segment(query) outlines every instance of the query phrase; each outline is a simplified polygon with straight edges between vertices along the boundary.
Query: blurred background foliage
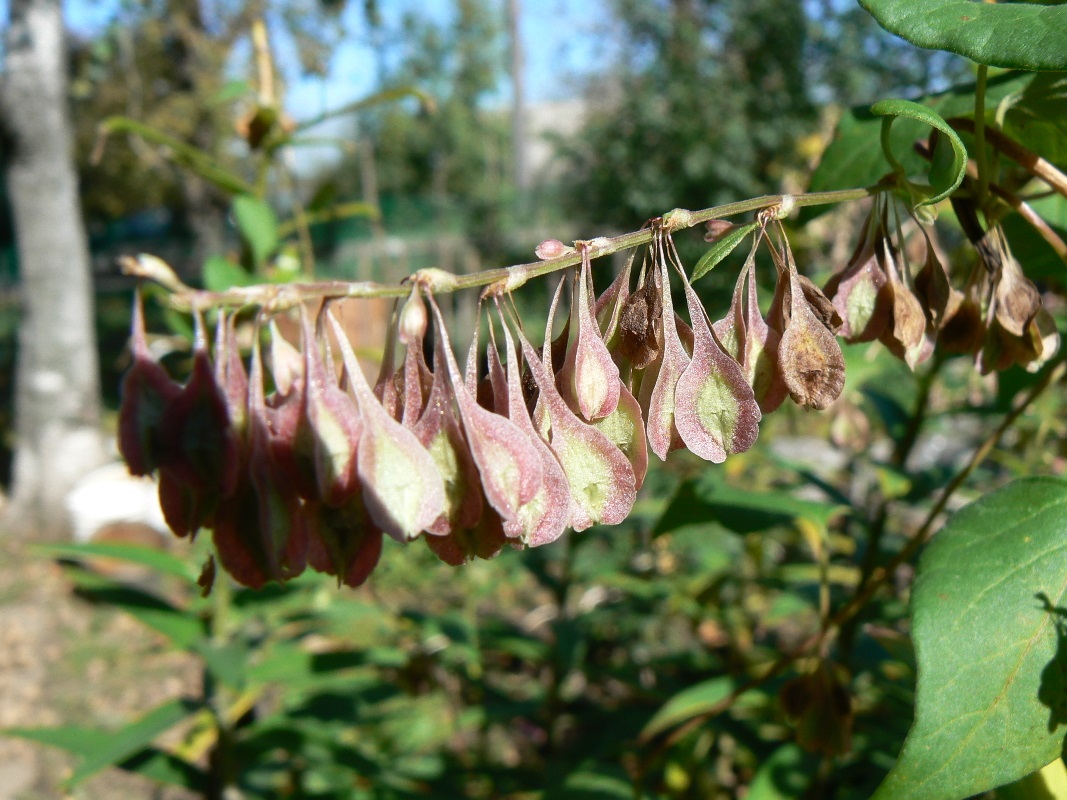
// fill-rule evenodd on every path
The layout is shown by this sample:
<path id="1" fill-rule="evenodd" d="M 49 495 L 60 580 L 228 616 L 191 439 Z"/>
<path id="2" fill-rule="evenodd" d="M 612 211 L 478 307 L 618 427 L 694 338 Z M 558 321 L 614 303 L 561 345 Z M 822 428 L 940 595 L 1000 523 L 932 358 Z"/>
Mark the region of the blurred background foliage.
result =
<path id="1" fill-rule="evenodd" d="M 315 575 L 264 592 L 233 591 L 220 580 L 206 600 L 195 583 L 203 549 L 148 554 L 120 545 L 51 549 L 67 562 L 68 586 L 91 614 L 128 613 L 150 630 L 149 649 L 184 653 L 198 668 L 163 707 L 129 708 L 121 733 L 92 736 L 93 719 L 20 734 L 72 752 L 74 796 L 94 796 L 93 774 L 112 764 L 168 787 L 164 796 L 222 797 L 225 785 L 262 798 L 865 798 L 892 764 L 910 724 L 915 674 L 906 621 L 906 586 L 878 599 L 842 635 L 836 658 L 852 709 L 808 708 L 789 721 L 777 697 L 791 673 L 745 694 L 726 714 L 701 720 L 726 694 L 818 628 L 822 609 L 848 598 L 883 555 L 899 549 L 929 503 L 1032 377 L 1017 369 L 982 379 L 966 359 L 942 359 L 916 376 L 877 345 L 846 347 L 849 383 L 831 414 L 814 415 L 789 406 L 764 421 L 758 447 L 715 468 L 681 453 L 651 471 L 633 517 L 620 527 L 569 534 L 556 545 L 451 569 L 421 546 L 387 546 L 378 572 L 359 591 L 339 590 Z M 304 145 L 281 153 L 263 190 L 284 222 L 305 215 L 316 276 L 394 280 L 426 265 L 466 272 L 530 259 L 537 241 L 621 233 L 675 206 L 697 208 L 782 190 L 803 190 L 844 109 L 890 95 L 918 97 L 973 79 L 963 60 L 917 49 L 884 33 L 856 5 L 835 0 L 604 0 L 591 59 L 560 91 L 526 105 L 523 136 L 516 137 L 510 99 L 523 93 L 511 59 L 509 5 L 495 0 L 441 0 L 439 15 L 342 2 L 208 3 L 170 0 L 123 3 L 110 24 L 70 45 L 84 208 L 93 240 L 103 385 L 113 407 L 122 370 L 131 285 L 113 266 L 119 253 L 158 252 L 190 280 L 210 280 L 208 257 L 224 258 L 237 282 L 255 271 L 225 193 L 174 165 L 165 151 L 133 136 L 112 135 L 101 152 L 97 126 L 107 117 L 126 114 L 193 144 L 252 183 L 262 178 L 247 130 L 262 84 L 247 36 L 251 22 L 265 13 L 280 74 L 274 92 L 288 110 L 285 82 L 331 70 L 331 55 L 355 29 L 375 55 L 365 66 L 377 93 L 414 85 L 433 100 L 384 103 L 309 129 Z M 1004 448 L 982 467 L 960 503 L 1015 475 L 1063 472 L 1061 395 L 1053 391 L 1027 413 Z M 848 206 L 793 232 L 800 267 L 819 283 L 847 260 L 862 216 Z M 9 228 L 0 224 L 0 393 L 9 398 L 17 279 Z M 713 319 L 724 314 L 736 272 L 727 260 L 699 286 Z M 156 307 L 154 330 L 172 329 L 179 371 L 188 324 Z M 517 297 L 531 320 L 543 319 L 549 287 L 542 280 Z M 381 211 L 332 219 L 329 207 L 356 201 Z M 377 316 L 379 332 L 356 344 L 379 353 L 387 309 Z M 940 242 L 951 255 L 961 238 L 948 220 Z M 308 266 L 284 247 L 277 255 L 297 262 L 287 276 L 305 275 Z M 0 429 L 9 447 L 10 403 L 0 405 Z M 678 237 L 687 258 L 704 248 L 691 236 Z M 93 691 L 118 691 L 105 675 Z M 137 561 L 133 577 L 113 566 Z"/>

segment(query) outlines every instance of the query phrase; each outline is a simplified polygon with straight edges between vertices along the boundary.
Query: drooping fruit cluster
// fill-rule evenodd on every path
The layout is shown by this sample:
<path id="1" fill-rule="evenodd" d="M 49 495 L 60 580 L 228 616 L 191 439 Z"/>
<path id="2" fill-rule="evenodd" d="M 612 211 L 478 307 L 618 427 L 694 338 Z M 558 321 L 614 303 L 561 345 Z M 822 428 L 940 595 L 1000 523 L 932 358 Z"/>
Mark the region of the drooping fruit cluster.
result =
<path id="1" fill-rule="evenodd" d="M 1023 274 L 999 226 L 988 229 L 976 244 L 977 257 L 963 290 L 954 289 L 925 229 L 917 224 L 925 239 L 927 257 L 913 278 L 897 223 L 898 236 L 893 237 L 889 223 L 890 200 L 882 195 L 875 202 L 849 264 L 829 281 L 825 290 L 842 319 L 841 336 L 848 342 L 880 341 L 912 368 L 929 358 L 939 344 L 945 352 L 971 354 L 983 375 L 1018 364 L 1036 372 L 1059 350 L 1059 336 L 1054 322 L 1042 305 L 1038 289 Z"/>
<path id="2" fill-rule="evenodd" d="M 451 564 L 495 556 L 505 544 L 535 547 L 555 540 L 567 529 L 619 523 L 628 516 L 648 469 L 648 448 L 661 459 L 682 447 L 715 464 L 754 445 L 761 418 L 788 399 L 817 410 L 833 404 L 844 386 L 844 361 L 836 335 L 858 342 L 878 338 L 913 367 L 970 312 L 983 323 L 979 362 L 991 369 L 1024 358 L 1022 342 L 1033 342 L 1044 359 L 1058 343 L 1045 334 L 1043 311 L 1020 296 L 1021 275 L 1008 254 L 992 250 L 1000 269 L 962 294 L 951 289 L 931 246 L 924 268 L 913 279 L 886 231 L 884 205 L 877 205 L 852 262 L 823 291 L 799 274 L 786 237 L 773 214 L 763 217 L 725 318 L 712 322 L 690 284 L 669 233 L 659 220 L 632 287 L 633 258 L 599 298 L 594 291 L 588 243 L 578 243 L 582 266 L 556 289 L 541 350 L 531 344 L 505 290 L 488 292 L 491 307 L 485 376 L 481 375 L 477 331 L 461 371 L 430 282 L 415 275 L 410 295 L 391 325 L 381 371 L 371 387 L 344 332 L 326 303 L 315 316 L 301 305 L 299 348 L 287 341 L 269 320 L 269 396 L 260 342 L 265 312 L 255 319 L 249 368 L 237 348 L 236 315 L 220 311 L 213 347 L 198 309 L 192 371 L 184 386 L 173 382 L 148 349 L 139 294 L 135 301 L 132 338 L 134 365 L 125 379 L 119 436 L 120 449 L 134 475 L 158 473 L 160 501 L 168 524 L 179 537 L 210 527 L 222 566 L 245 586 L 288 580 L 310 566 L 354 587 L 365 581 L 379 560 L 384 534 L 405 543 L 421 537 L 438 557 Z M 766 316 L 759 311 L 755 254 L 765 241 L 776 270 L 775 291 Z M 554 334 L 554 317 L 568 282 L 571 310 L 559 336 Z M 676 313 L 670 286 L 673 271 L 685 296 L 689 322 Z M 537 253 L 550 258 L 566 247 L 547 241 Z"/>

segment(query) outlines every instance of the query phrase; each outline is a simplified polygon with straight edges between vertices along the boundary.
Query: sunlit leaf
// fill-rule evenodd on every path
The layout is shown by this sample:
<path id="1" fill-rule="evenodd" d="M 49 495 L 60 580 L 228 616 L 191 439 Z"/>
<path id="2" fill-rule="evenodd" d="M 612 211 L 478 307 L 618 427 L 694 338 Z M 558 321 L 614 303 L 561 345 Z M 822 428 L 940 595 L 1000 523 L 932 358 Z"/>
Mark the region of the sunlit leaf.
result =
<path id="1" fill-rule="evenodd" d="M 1067 7 L 1046 6 L 1035 3 L 992 3 L 967 0 L 860 0 L 860 4 L 887 30 L 919 47 L 949 51 L 988 66 L 1036 71 L 1067 70 Z"/>
<path id="2" fill-rule="evenodd" d="M 919 666 L 915 721 L 896 765 L 875 796 L 880 800 L 905 796 L 914 800 L 958 800 L 1016 780 L 1046 765 L 1061 753 L 1067 721 L 1067 582 L 1067 481 L 1050 478 L 1022 478 L 957 511 L 923 554 L 912 594 L 912 632 Z"/>

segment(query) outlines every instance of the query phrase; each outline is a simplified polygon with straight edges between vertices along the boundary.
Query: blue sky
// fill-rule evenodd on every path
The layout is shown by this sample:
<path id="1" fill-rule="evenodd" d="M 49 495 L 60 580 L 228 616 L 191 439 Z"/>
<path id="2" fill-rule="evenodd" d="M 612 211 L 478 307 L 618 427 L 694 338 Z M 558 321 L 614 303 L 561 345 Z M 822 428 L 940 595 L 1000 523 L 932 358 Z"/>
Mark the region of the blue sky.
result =
<path id="1" fill-rule="evenodd" d="M 577 79 L 592 68 L 602 51 L 600 44 L 607 14 L 604 0 L 522 0 L 521 33 L 525 47 L 527 92 L 531 102 L 574 96 Z M 324 78 L 299 78 L 292 56 L 282 49 L 278 58 L 288 74 L 287 106 L 296 118 L 306 117 L 362 97 L 373 89 L 374 61 L 369 46 L 359 43 L 363 29 L 361 2 L 353 0 L 345 12 L 344 21 L 353 34 L 350 41 L 338 48 L 331 61 L 329 75 Z M 65 0 L 65 12 L 68 26 L 75 34 L 89 36 L 104 29 L 122 4 L 121 0 Z M 388 25 L 401 19 L 405 13 L 413 12 L 438 20 L 446 20 L 453 9 L 454 0 L 380 0 L 381 11 Z M 0 0 L 0 19 L 6 19 L 6 0 Z M 492 0 L 499 9 L 503 19 L 504 0 Z M 507 87 L 502 87 L 500 101 L 508 102 Z"/>

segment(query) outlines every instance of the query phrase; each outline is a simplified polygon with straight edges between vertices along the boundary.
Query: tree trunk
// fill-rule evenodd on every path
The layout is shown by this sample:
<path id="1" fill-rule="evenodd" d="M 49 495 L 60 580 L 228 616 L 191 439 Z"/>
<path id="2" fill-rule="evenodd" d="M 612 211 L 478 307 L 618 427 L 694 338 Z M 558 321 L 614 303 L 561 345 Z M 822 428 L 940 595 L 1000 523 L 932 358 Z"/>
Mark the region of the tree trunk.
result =
<path id="1" fill-rule="evenodd" d="M 11 0 L 5 70 L 0 83 L 0 119 L 5 128 L 6 174 L 15 230 L 21 282 L 21 311 L 15 397 L 15 445 L 12 491 L 3 529 L 21 536 L 59 538 L 69 529 L 63 501 L 68 490 L 82 476 L 105 461 L 106 451 L 100 427 L 100 394 L 88 245 L 80 209 L 67 90 L 66 53 L 60 0 Z"/>

